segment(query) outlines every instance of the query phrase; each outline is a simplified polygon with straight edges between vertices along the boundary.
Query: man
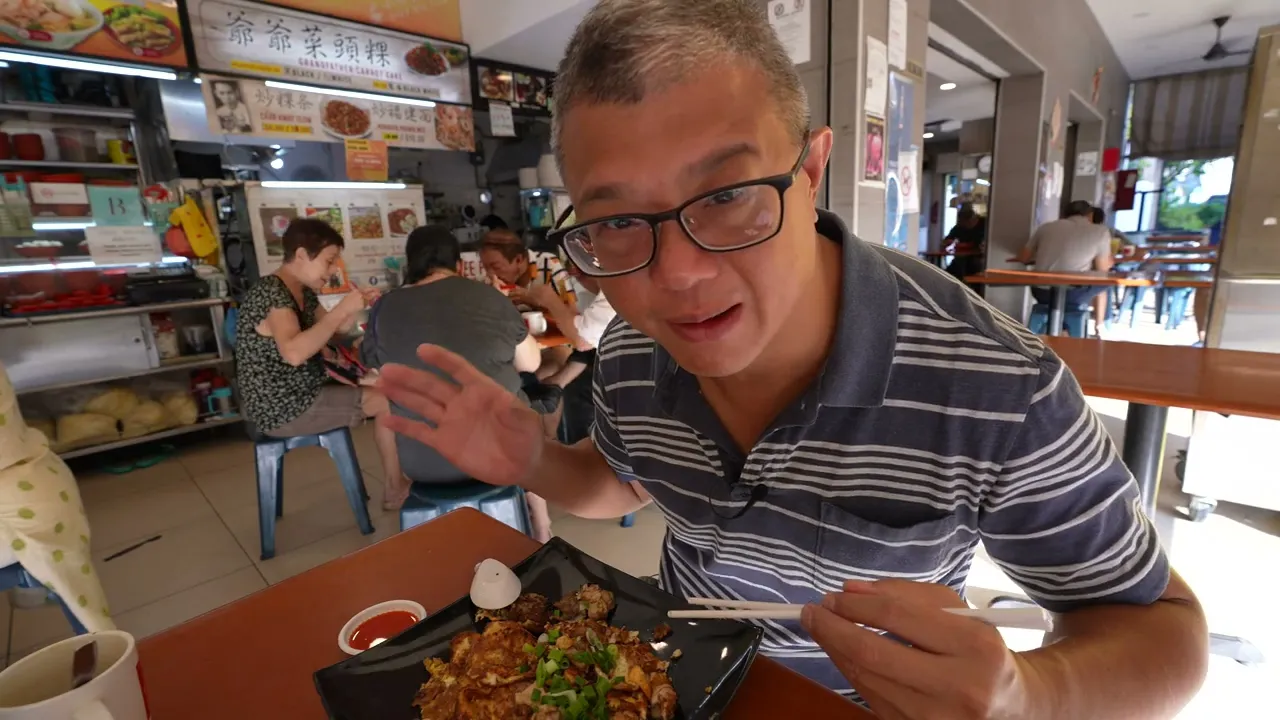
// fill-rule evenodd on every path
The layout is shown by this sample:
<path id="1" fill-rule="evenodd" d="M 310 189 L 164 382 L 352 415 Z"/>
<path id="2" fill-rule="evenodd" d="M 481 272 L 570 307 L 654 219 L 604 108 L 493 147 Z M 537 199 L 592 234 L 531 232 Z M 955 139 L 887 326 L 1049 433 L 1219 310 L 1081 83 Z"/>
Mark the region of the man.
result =
<path id="1" fill-rule="evenodd" d="M 837 217 L 814 206 L 833 141 L 829 127 L 810 132 L 807 99 L 794 67 L 754 0 L 601 0 L 582 20 L 559 67 L 553 140 L 580 225 L 559 233 L 572 261 L 598 281 L 620 315 L 600 345 L 596 369 L 597 418 L 591 439 L 570 447 L 544 440 L 536 416 L 454 355 L 426 346 L 419 355 L 451 376 L 453 382 L 402 367 L 384 370 L 383 385 L 392 398 L 428 418 L 434 426 L 393 419 L 394 429 L 434 446 L 477 479 L 526 486 L 582 517 L 609 518 L 657 503 L 667 521 L 660 581 L 674 594 L 806 603 L 802 623 L 764 621 L 764 653 L 849 696 L 856 690 L 882 718 L 1170 718 L 1196 692 L 1208 662 L 1204 616 L 1186 583 L 1171 572 L 1151 522 L 1140 511 L 1137 489 L 1069 371 L 1039 340 L 936 269 L 895 252 L 852 239 Z M 1041 604 L 1060 614 L 1056 643 L 1028 653 L 1009 652 L 996 629 L 954 615 L 977 542 Z"/>
<path id="2" fill-rule="evenodd" d="M 1052 272 L 1109 272 L 1114 265 L 1110 229 L 1093 223 L 1093 206 L 1085 201 L 1074 201 L 1068 205 L 1065 217 L 1039 226 L 1017 257 L 1017 262 L 1035 265 L 1037 271 Z M 1066 301 L 1068 309 L 1092 303 L 1097 334 L 1101 335 L 1107 323 L 1106 303 L 1095 300 L 1105 290 L 1105 286 L 1081 286 L 1068 288 Z M 1031 292 L 1038 303 L 1050 303 L 1052 292 L 1050 288 L 1032 287 Z"/>
<path id="3" fill-rule="evenodd" d="M 480 252 L 480 259 L 487 273 L 491 283 L 510 294 L 515 288 L 527 289 L 537 285 L 549 285 L 562 297 L 572 302 L 576 301 L 569 277 L 558 257 L 553 253 L 529 250 L 514 232 L 503 229 L 489 231 L 484 237 Z"/>
<path id="4" fill-rule="evenodd" d="M 981 272 L 985 264 L 980 254 L 985 247 L 986 231 L 986 220 L 975 211 L 971 203 L 963 203 L 959 209 L 957 216 L 957 223 L 944 239 L 944 248 L 955 255 L 948 266 L 948 272 L 961 281 L 967 276 Z"/>

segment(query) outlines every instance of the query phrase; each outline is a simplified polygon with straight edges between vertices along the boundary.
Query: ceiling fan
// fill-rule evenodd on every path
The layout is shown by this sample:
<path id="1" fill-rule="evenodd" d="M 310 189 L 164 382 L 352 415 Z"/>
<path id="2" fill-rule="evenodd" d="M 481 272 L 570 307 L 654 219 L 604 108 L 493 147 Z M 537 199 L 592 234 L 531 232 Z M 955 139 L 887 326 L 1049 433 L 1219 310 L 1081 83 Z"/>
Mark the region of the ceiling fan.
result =
<path id="1" fill-rule="evenodd" d="M 1231 16 L 1220 16 L 1213 19 L 1212 22 L 1216 27 L 1216 37 L 1214 43 L 1202 57 L 1203 61 L 1210 62 L 1222 60 L 1230 56 L 1251 54 L 1252 49 L 1241 50 L 1237 51 L 1228 51 L 1222 42 L 1222 34 L 1223 28 L 1231 18 Z"/>

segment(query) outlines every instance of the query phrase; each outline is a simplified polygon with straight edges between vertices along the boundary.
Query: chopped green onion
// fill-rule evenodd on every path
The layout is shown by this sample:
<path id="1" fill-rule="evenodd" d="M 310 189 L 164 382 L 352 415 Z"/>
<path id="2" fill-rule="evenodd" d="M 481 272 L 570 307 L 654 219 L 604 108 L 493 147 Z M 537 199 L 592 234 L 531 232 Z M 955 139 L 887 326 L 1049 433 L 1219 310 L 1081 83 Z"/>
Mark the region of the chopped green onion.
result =
<path id="1" fill-rule="evenodd" d="M 621 684 L 625 679 L 621 677 L 615 677 L 611 679 L 611 684 L 615 686 Z"/>
<path id="2" fill-rule="evenodd" d="M 522 674 L 528 672 L 529 667 L 523 664 L 517 667 L 517 671 Z"/>
<path id="3" fill-rule="evenodd" d="M 607 646 L 606 651 L 609 657 L 616 659 L 618 656 L 619 650 L 616 644 L 611 644 Z"/>
<path id="4" fill-rule="evenodd" d="M 545 664 L 540 662 L 536 665 L 535 672 L 535 688 L 542 688 L 546 682 L 547 674 Z"/>
<path id="5" fill-rule="evenodd" d="M 598 696 L 598 692 L 594 686 L 587 686 L 582 692 L 582 696 L 586 698 L 590 701 L 595 701 Z"/>
<path id="6" fill-rule="evenodd" d="M 594 664 L 595 659 L 591 653 L 587 652 L 580 652 L 572 654 L 570 657 L 573 661 L 582 664 Z"/>
<path id="7" fill-rule="evenodd" d="M 551 690 L 558 693 L 568 689 L 568 685 L 564 678 L 558 675 L 550 678 L 549 685 Z"/>
<path id="8" fill-rule="evenodd" d="M 553 617 L 558 618 L 562 617 L 561 616 L 561 612 L 559 609 L 555 609 L 552 613 Z"/>
<path id="9" fill-rule="evenodd" d="M 548 645 L 540 645 L 535 648 L 534 654 L 537 658 L 541 658 L 547 653 L 548 649 Z"/>
<path id="10" fill-rule="evenodd" d="M 540 701 L 542 696 L 542 692 L 535 688 L 532 692 L 531 697 L 532 701 L 536 702 Z"/>
<path id="11" fill-rule="evenodd" d="M 548 641 L 553 643 L 561 636 L 560 630 L 556 629 L 553 629 L 548 632 Z"/>
<path id="12" fill-rule="evenodd" d="M 575 678 L 574 682 L 579 688 L 586 686 L 587 682 L 586 682 L 585 678 L 580 675 Z"/>
<path id="13" fill-rule="evenodd" d="M 565 658 L 565 652 L 558 648 L 550 648 L 548 654 L 550 659 L 556 661 L 557 663 L 562 662 Z"/>
<path id="14" fill-rule="evenodd" d="M 532 644 L 525 643 L 522 648 L 526 654 L 532 654 L 535 652 L 535 648 Z"/>
<path id="15" fill-rule="evenodd" d="M 553 659 L 549 659 L 543 663 L 543 667 L 544 667 L 548 675 L 552 675 L 556 673 L 560 668 L 557 662 Z"/>

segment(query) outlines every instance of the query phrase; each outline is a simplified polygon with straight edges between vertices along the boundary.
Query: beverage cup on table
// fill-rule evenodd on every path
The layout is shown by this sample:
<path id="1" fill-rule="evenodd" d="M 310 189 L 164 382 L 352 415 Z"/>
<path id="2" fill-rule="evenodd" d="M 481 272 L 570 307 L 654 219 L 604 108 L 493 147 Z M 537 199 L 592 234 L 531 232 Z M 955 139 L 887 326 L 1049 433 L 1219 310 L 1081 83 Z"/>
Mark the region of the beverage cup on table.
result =
<path id="1" fill-rule="evenodd" d="M 123 631 L 105 631 L 67 639 L 44 648 L 18 661 L 0 673 L 0 720 L 148 720 L 149 714 L 144 697 L 135 639 Z M 73 688 L 73 660 L 77 650 L 90 642 L 97 642 L 97 659 L 92 679 L 78 688 Z"/>
<path id="2" fill-rule="evenodd" d="M 522 317 L 530 333 L 536 336 L 545 334 L 548 329 L 548 323 L 544 314 L 541 312 L 526 312 L 522 313 Z"/>

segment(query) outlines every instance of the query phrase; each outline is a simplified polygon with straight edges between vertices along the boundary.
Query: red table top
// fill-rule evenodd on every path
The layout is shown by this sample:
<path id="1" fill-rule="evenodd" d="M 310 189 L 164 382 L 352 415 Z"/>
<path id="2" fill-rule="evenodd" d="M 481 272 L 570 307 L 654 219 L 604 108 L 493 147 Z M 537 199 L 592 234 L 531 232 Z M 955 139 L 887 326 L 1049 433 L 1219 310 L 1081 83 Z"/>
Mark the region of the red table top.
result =
<path id="1" fill-rule="evenodd" d="M 409 599 L 421 603 L 429 613 L 446 606 L 468 592 L 475 564 L 488 556 L 513 566 L 538 549 L 535 541 L 472 509 L 462 509 L 299 575 L 138 643 L 152 720 L 226 720 L 230 718 L 278 718 L 292 720 L 321 720 L 326 717 L 313 683 L 312 673 L 347 657 L 337 647 L 337 633 L 353 614 L 375 603 L 391 599 Z M 766 658 L 758 656 L 725 718 L 729 720 L 793 718 L 846 718 L 868 720 L 873 716 L 836 694 Z"/>

